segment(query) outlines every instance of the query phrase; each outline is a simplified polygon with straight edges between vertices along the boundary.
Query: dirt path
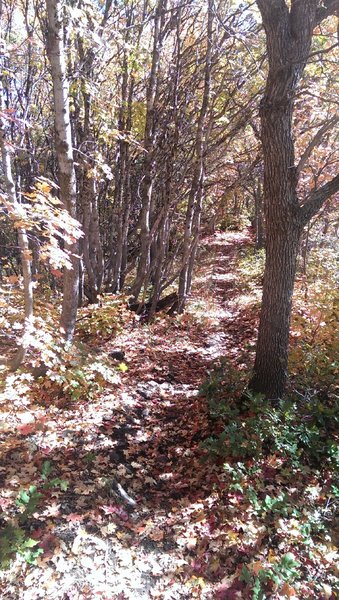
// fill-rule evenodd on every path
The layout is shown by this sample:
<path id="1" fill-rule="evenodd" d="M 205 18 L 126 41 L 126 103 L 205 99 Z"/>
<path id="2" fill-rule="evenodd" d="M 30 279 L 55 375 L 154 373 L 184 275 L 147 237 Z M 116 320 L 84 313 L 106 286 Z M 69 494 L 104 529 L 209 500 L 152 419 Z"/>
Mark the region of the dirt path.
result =
<path id="1" fill-rule="evenodd" d="M 125 382 L 125 406 L 118 397 L 111 434 L 116 443 L 112 455 L 117 473 L 126 474 L 119 479 L 124 487 L 142 509 L 135 508 L 136 523 L 150 523 L 138 538 L 132 542 L 140 549 L 140 538 L 150 557 L 154 552 L 162 565 L 169 564 L 158 580 L 152 576 L 148 583 L 149 588 L 129 596 L 126 590 L 126 598 L 147 597 L 174 598 L 211 597 L 213 585 L 210 590 L 194 590 L 194 574 L 191 587 L 183 583 L 194 562 L 195 530 L 199 528 L 199 512 L 204 507 L 204 520 L 210 528 L 209 518 L 213 523 L 216 500 L 213 495 L 213 489 L 218 477 L 210 465 L 201 464 L 200 442 L 211 434 L 206 400 L 198 395 L 200 386 L 218 360 L 226 356 L 229 361 L 242 364 L 241 345 L 253 339 L 255 332 L 251 318 L 246 315 L 237 299 L 240 293 L 236 267 L 239 250 L 251 243 L 247 233 L 223 233 L 206 239 L 202 251 L 205 256 L 199 275 L 195 280 L 190 306 L 186 315 L 175 318 L 160 317 L 154 324 L 135 328 L 115 339 L 116 347 L 125 352 L 129 369 Z"/>
<path id="2" fill-rule="evenodd" d="M 120 385 L 111 389 L 97 402 L 79 403 L 66 407 L 50 406 L 39 413 L 44 415 L 44 426 L 21 440 L 16 455 L 7 455 L 2 471 L 5 486 L 13 476 L 22 486 L 36 477 L 44 458 L 56 465 L 58 478 L 71 482 L 67 492 L 51 491 L 44 515 L 36 515 L 32 536 L 44 540 L 45 552 L 34 570 L 18 564 L 12 581 L 4 580 L 6 598 L 33 600 L 40 598 L 71 600 L 99 598 L 114 600 L 180 599 L 187 598 L 212 599 L 226 569 L 233 571 L 238 557 L 231 546 L 224 549 L 216 562 L 213 552 L 213 531 L 217 529 L 219 498 L 214 483 L 222 481 L 222 470 L 202 462 L 201 442 L 211 433 L 206 400 L 198 395 L 199 388 L 216 361 L 224 356 L 241 367 L 244 358 L 241 350 L 254 336 L 253 318 L 237 299 L 242 292 L 236 270 L 238 251 L 250 243 L 247 233 L 220 233 L 205 240 L 202 250 L 202 266 L 196 279 L 188 311 L 185 315 L 174 317 L 159 316 L 152 325 L 130 324 L 129 328 L 102 349 L 108 353 L 117 349 L 124 352 L 128 371 L 121 375 Z"/>

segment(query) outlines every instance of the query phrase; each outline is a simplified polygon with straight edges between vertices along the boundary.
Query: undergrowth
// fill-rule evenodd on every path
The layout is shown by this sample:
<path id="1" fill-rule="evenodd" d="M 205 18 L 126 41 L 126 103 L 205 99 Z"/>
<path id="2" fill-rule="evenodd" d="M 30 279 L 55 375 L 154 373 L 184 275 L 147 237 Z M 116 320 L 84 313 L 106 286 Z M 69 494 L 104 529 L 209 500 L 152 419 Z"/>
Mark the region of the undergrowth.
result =
<path id="1" fill-rule="evenodd" d="M 68 482 L 57 477 L 51 477 L 52 473 L 54 469 L 51 462 L 47 460 L 43 463 L 39 486 L 31 485 L 20 490 L 16 500 L 17 514 L 9 519 L 5 513 L 0 514 L 0 569 L 4 570 L 9 569 L 13 560 L 20 558 L 30 565 L 35 565 L 37 559 L 44 551 L 42 547 L 39 547 L 39 539 L 32 538 L 30 532 L 31 528 L 31 518 L 39 506 L 48 500 L 49 489 L 58 488 L 62 491 L 66 491 L 68 487 Z"/>
<path id="2" fill-rule="evenodd" d="M 239 576 L 239 580 L 253 599 L 260 599 L 279 597 L 292 597 L 295 590 L 309 598 L 330 597 L 337 585 L 335 572 L 325 558 L 325 567 L 314 582 L 315 565 L 319 557 L 330 555 L 333 549 L 334 514 L 338 491 L 335 481 L 335 475 L 338 470 L 339 452 L 336 436 L 339 418 L 339 401 L 335 396 L 324 398 L 316 393 L 292 394 L 280 401 L 279 406 L 274 407 L 262 396 L 243 391 L 243 376 L 225 363 L 212 372 L 200 391 L 207 401 L 213 434 L 202 442 L 204 459 L 223 464 L 225 475 L 225 488 L 216 490 L 222 503 L 231 502 L 238 505 L 241 516 L 246 513 L 268 532 L 264 551 L 257 560 L 251 560 L 242 566 Z M 323 595 L 325 589 L 331 589 L 331 595 Z"/>

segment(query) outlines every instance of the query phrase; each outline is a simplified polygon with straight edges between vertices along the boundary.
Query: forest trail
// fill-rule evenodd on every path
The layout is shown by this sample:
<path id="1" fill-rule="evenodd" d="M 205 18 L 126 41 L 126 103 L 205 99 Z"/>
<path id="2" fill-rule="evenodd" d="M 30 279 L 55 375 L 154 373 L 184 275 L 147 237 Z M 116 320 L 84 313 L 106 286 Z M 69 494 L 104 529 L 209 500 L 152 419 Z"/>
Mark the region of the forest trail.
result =
<path id="1" fill-rule="evenodd" d="M 323 443 L 334 435 L 334 412 L 328 406 L 328 423 L 319 428 L 312 413 L 281 413 L 259 406 L 261 399 L 253 399 L 249 405 L 239 404 L 253 358 L 260 294 L 262 258 L 254 253 L 250 229 L 243 232 L 219 232 L 202 240 L 188 311 L 181 315 L 158 314 L 151 324 L 142 323 L 125 305 L 125 297 L 108 297 L 106 304 L 82 309 L 75 354 L 44 379 L 35 380 L 29 371 L 8 374 L 0 399 L 1 426 L 0 495 L 0 565 L 9 557 L 10 569 L 0 571 L 1 596 L 9 600 L 252 600 L 260 584 L 271 598 L 331 598 L 335 577 L 335 551 L 327 527 L 334 509 L 330 455 Z M 322 514 L 327 528 L 316 532 L 317 556 L 308 531 Z M 93 390 L 91 374 L 104 374 L 101 386 Z M 318 470 L 321 460 L 330 467 L 321 480 Z M 28 562 L 36 548 L 39 554 L 33 567 Z M 112 337 L 109 327 L 120 328 L 120 332 Z M 216 413 L 208 400 L 216 400 Z M 294 427 L 285 428 L 289 418 Z M 65 379 L 52 381 L 64 373 Z M 88 370 L 88 364 L 100 370 Z M 70 371 L 62 372 L 64 363 Z"/>
<path id="2" fill-rule="evenodd" d="M 256 333 L 253 316 L 248 309 L 244 310 L 239 299 L 239 281 L 237 277 L 237 263 L 240 250 L 244 250 L 252 242 L 248 233 L 229 232 L 216 234 L 204 240 L 202 250 L 203 260 L 193 286 L 193 290 L 187 313 L 174 318 L 161 315 L 153 324 L 134 327 L 114 340 L 114 348 L 124 352 L 128 371 L 123 377 L 123 395 L 116 398 L 113 429 L 116 445 L 112 456 L 117 463 L 129 469 L 130 474 L 124 482 L 142 502 L 146 501 L 151 511 L 160 507 L 169 510 L 174 501 L 188 503 L 211 491 L 211 473 L 200 465 L 201 451 L 198 444 L 211 433 L 207 410 L 206 399 L 199 395 L 199 389 L 208 376 L 209 372 L 225 360 L 232 366 L 243 367 L 244 361 L 243 350 L 249 343 L 253 344 Z M 139 465 L 130 469 L 130 464 Z"/>
<path id="3" fill-rule="evenodd" d="M 175 318 L 161 316 L 151 325 L 134 326 L 126 333 L 116 338 L 114 347 L 124 352 L 128 371 L 123 378 L 123 403 L 117 395 L 116 410 L 121 412 L 121 417 L 113 428 L 119 439 L 115 453 L 122 463 L 127 461 L 142 463 L 144 478 L 141 498 L 152 500 L 155 506 L 160 502 L 168 505 L 172 498 L 190 498 L 198 493 L 207 475 L 198 463 L 200 455 L 199 443 L 209 433 L 206 400 L 199 396 L 199 389 L 211 370 L 224 359 L 242 366 L 241 348 L 254 339 L 255 329 L 249 317 L 245 317 L 238 299 L 239 292 L 236 268 L 239 250 L 245 248 L 251 241 L 247 233 L 221 233 L 204 240 L 203 250 L 205 255 L 199 274 L 195 279 L 190 305 L 186 314 Z M 195 461 L 196 475 L 192 477 L 193 465 Z M 169 477 L 164 477 L 163 472 L 170 473 Z"/>
<path id="4" fill-rule="evenodd" d="M 240 350 L 256 336 L 252 318 L 241 304 L 237 264 L 240 251 L 245 251 L 252 242 L 249 231 L 221 233 L 203 239 L 199 271 L 196 275 L 188 309 L 185 315 L 174 317 L 159 316 L 151 325 L 135 325 L 114 340 L 114 348 L 106 348 L 124 352 L 128 371 L 123 377 L 123 392 L 113 403 L 113 420 L 105 420 L 105 434 L 109 433 L 113 442 L 110 460 L 118 482 L 127 493 L 124 504 L 127 509 L 129 497 L 137 503 L 130 511 L 133 525 L 126 535 L 137 566 L 120 575 L 126 580 L 121 585 L 123 593 L 122 598 L 213 598 L 223 567 L 216 554 L 209 575 L 211 585 L 201 589 L 198 581 L 200 570 L 205 570 L 204 562 L 211 559 L 203 532 L 217 527 L 217 506 L 219 499 L 213 490 L 219 479 L 218 469 L 202 462 L 201 442 L 212 433 L 206 399 L 199 395 L 199 389 L 211 370 L 225 358 L 239 367 L 244 363 Z M 236 566 L 236 554 L 232 550 L 227 557 L 229 564 Z M 201 543 L 197 558 L 192 559 Z"/>
<path id="5" fill-rule="evenodd" d="M 33 600 L 37 598 L 84 599 L 101 598 L 144 600 L 151 598 L 190 598 L 213 599 L 225 573 L 232 574 L 237 569 L 239 554 L 232 544 L 221 543 L 213 533 L 225 528 L 225 509 L 220 507 L 220 492 L 223 488 L 223 468 L 201 461 L 203 453 L 199 444 L 212 433 L 206 399 L 198 392 L 212 367 L 224 357 L 241 368 L 243 361 L 241 350 L 255 339 L 254 317 L 241 304 L 237 263 L 239 255 L 251 242 L 249 232 L 218 233 L 203 240 L 199 268 L 186 314 L 172 317 L 160 315 L 150 325 L 143 325 L 132 319 L 122 333 L 98 349 L 106 354 L 118 350 L 124 353 L 128 370 L 121 374 L 120 383 L 110 389 L 97 401 L 79 401 L 71 403 L 50 400 L 44 407 L 32 406 L 28 409 L 35 414 L 35 427 L 20 425 L 21 438 L 3 461 L 2 473 L 22 486 L 38 477 L 44 460 L 51 461 L 59 478 L 69 482 L 68 491 L 52 490 L 45 513 L 37 515 L 33 525 L 45 551 L 36 568 L 23 574 L 6 586 L 6 598 Z"/>

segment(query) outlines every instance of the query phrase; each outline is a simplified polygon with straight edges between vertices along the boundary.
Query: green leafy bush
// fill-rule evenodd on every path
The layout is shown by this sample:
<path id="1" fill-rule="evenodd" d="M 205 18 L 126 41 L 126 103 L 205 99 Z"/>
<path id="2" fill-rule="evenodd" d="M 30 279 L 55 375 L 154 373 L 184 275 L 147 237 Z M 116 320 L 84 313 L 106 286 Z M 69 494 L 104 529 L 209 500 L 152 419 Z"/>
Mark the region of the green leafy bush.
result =
<path id="1" fill-rule="evenodd" d="M 24 560 L 29 564 L 35 565 L 37 557 L 43 553 L 43 548 L 35 548 L 38 546 L 39 542 L 27 536 L 25 531 L 20 527 L 12 523 L 7 523 L 5 527 L 2 529 L 0 539 L 0 569 L 4 570 L 9 568 L 12 560 L 17 554 L 23 557 Z"/>
<path id="2" fill-rule="evenodd" d="M 107 384 L 116 384 L 119 380 L 119 376 L 116 369 L 110 365 L 108 361 L 93 354 L 80 343 L 77 347 L 74 343 L 71 348 L 67 348 L 59 355 L 58 359 L 48 371 L 39 385 L 40 390 L 44 389 L 48 395 L 52 388 L 54 392 L 64 400 L 76 401 L 80 399 L 87 400 L 91 400 L 97 396 Z M 124 366 L 118 365 L 120 371 L 124 371 Z"/>
<path id="3" fill-rule="evenodd" d="M 222 388 L 224 381 L 219 369 L 215 376 L 211 375 L 209 381 L 209 386 L 202 389 L 207 395 L 211 417 L 222 422 L 222 432 L 205 440 L 202 446 L 213 455 L 225 458 L 229 456 L 240 459 L 251 458 L 258 458 L 270 454 L 277 454 L 289 460 L 294 466 L 302 462 L 317 464 L 326 463 L 333 466 L 338 463 L 338 446 L 332 435 L 338 424 L 339 417 L 338 402 L 332 401 L 332 405 L 326 405 L 316 397 L 305 401 L 293 399 L 283 400 L 278 407 L 274 407 L 260 395 L 254 396 L 248 393 L 246 398 L 240 403 L 239 399 L 233 399 L 227 392 L 226 397 Z"/>
<path id="4" fill-rule="evenodd" d="M 0 531 L 0 569 L 4 570 L 9 568 L 13 559 L 18 555 L 22 557 L 28 564 L 32 565 L 36 564 L 36 560 L 43 552 L 43 548 L 36 548 L 39 544 L 39 540 L 35 540 L 27 535 L 26 529 L 29 529 L 29 519 L 37 509 L 39 504 L 43 501 L 45 492 L 49 489 L 59 487 L 62 491 L 66 491 L 68 487 L 68 482 L 59 478 L 49 478 L 53 471 L 53 467 L 51 461 L 45 461 L 42 467 L 40 492 L 36 485 L 31 485 L 26 489 L 21 489 L 16 500 L 16 504 L 20 511 L 19 519 L 13 519 L 4 524 Z"/>
<path id="5" fill-rule="evenodd" d="M 264 600 L 268 597 L 266 594 L 266 590 L 272 591 L 272 588 L 278 590 L 284 582 L 291 583 L 300 576 L 299 568 L 302 564 L 298 561 L 296 561 L 293 553 L 287 553 L 275 564 L 264 566 L 257 571 L 254 572 L 245 565 L 243 566 L 240 577 L 240 581 L 242 581 L 249 585 L 252 593 L 252 600 Z"/>

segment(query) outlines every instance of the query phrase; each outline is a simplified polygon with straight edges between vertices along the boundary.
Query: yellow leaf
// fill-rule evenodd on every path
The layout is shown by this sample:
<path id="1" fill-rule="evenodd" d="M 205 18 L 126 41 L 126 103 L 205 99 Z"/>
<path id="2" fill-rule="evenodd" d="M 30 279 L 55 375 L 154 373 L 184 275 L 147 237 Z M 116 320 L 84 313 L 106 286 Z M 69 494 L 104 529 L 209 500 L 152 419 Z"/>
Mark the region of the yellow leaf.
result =
<path id="1" fill-rule="evenodd" d="M 227 537 L 230 543 L 233 544 L 237 543 L 239 538 L 239 534 L 236 532 L 231 530 L 227 532 Z"/>
<path id="2" fill-rule="evenodd" d="M 101 528 L 101 532 L 104 536 L 113 534 L 116 531 L 117 527 L 115 523 L 111 522 L 112 523 L 108 523 L 108 525 Z"/>
<path id="3" fill-rule="evenodd" d="M 272 549 L 270 549 L 268 555 L 267 560 L 268 558 L 268 562 L 272 563 L 276 562 L 276 556 Z"/>
<path id="4" fill-rule="evenodd" d="M 51 191 L 51 186 L 47 183 L 44 181 L 39 181 L 36 185 L 37 189 L 38 189 L 44 193 L 47 194 Z"/>
<path id="5" fill-rule="evenodd" d="M 205 587 L 205 583 L 204 579 L 200 577 L 192 576 L 186 583 L 185 585 L 189 587 L 197 587 L 197 586 L 203 589 Z"/>

